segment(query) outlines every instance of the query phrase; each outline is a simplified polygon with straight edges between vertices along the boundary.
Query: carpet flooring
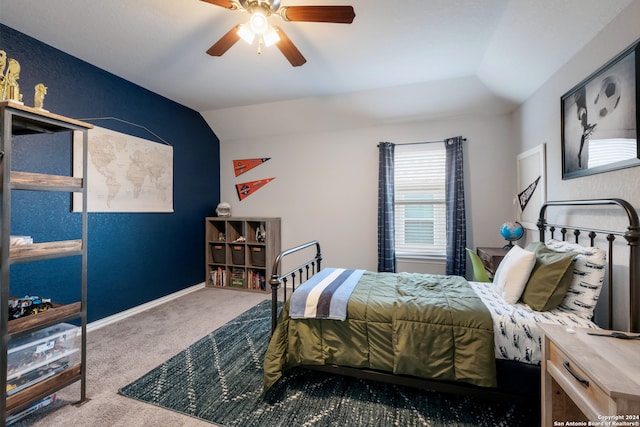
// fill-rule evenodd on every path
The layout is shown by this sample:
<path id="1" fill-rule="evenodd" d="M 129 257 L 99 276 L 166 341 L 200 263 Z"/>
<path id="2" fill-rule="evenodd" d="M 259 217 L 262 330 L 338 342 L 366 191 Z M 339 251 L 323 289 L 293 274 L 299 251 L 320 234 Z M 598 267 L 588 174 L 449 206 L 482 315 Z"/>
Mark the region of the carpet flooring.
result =
<path id="1" fill-rule="evenodd" d="M 270 334 L 270 301 L 264 301 L 203 338 L 132 383 L 118 390 L 122 395 L 210 422 L 226 426 L 469 426 L 539 426 L 539 416 L 535 404 L 528 406 L 522 404 L 490 402 L 475 398 L 442 394 L 350 378 L 340 377 L 302 369 L 290 370 L 271 390 L 266 399 L 262 397 L 262 362 Z"/>

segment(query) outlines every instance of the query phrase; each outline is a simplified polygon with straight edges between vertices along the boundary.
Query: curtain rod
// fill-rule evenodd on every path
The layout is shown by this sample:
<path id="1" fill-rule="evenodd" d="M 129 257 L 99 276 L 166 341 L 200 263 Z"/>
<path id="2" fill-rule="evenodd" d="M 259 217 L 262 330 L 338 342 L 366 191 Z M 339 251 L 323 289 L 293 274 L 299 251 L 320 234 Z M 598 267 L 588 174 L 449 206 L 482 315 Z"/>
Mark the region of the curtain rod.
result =
<path id="1" fill-rule="evenodd" d="M 410 145 L 427 144 L 438 143 L 442 143 L 446 142 L 443 140 L 439 140 L 441 141 L 428 141 L 420 142 L 400 143 L 394 143 L 394 145 L 399 146 Z M 466 138 L 462 138 L 462 141 L 465 142 L 468 140 Z M 379 148 L 379 143 L 378 146 Z"/>

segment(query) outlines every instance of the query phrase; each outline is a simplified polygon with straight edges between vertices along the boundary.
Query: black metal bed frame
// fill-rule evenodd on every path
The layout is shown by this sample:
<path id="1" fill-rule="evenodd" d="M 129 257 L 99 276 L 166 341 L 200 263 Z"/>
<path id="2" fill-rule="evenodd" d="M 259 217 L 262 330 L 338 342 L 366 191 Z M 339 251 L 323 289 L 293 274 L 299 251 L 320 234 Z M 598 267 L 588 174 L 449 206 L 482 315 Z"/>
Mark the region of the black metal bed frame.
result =
<path id="1" fill-rule="evenodd" d="M 629 309 L 629 332 L 640 332 L 640 248 L 640 225 L 637 212 L 629 203 L 621 199 L 595 199 L 591 200 L 555 201 L 545 203 L 541 208 L 538 223 L 540 241 L 545 241 L 547 229 L 552 239 L 559 228 L 563 241 L 571 229 L 577 244 L 581 233 L 586 232 L 592 246 L 597 235 L 605 235 L 609 245 L 607 253 L 609 288 L 609 325 L 611 325 L 613 278 L 613 244 L 616 236 L 623 236 L 630 247 L 629 274 L 629 290 L 630 294 Z M 395 374 L 368 369 L 344 367 L 335 365 L 319 366 L 306 365 L 302 367 L 319 371 L 436 391 L 469 395 L 492 399 L 524 400 L 539 399 L 540 387 L 540 366 L 532 365 L 504 360 L 496 360 L 498 387 L 494 389 L 476 386 L 464 383 L 425 379 Z M 270 282 L 272 293 L 272 333 L 277 324 L 278 312 L 279 290 L 284 284 L 283 299 L 287 301 L 287 287 L 290 278 L 292 291 L 321 269 L 322 256 L 319 243 L 315 240 L 287 250 L 278 255 L 274 262 Z M 546 213 L 549 207 L 570 207 L 601 206 L 616 205 L 624 210 L 630 223 L 625 231 L 619 231 L 551 224 L 546 222 Z M 279 274 L 283 258 L 312 246 L 317 250 L 312 258 L 286 273 Z"/>
<path id="2" fill-rule="evenodd" d="M 608 264 L 607 272 L 608 278 L 608 328 L 612 328 L 613 320 L 613 289 L 614 253 L 613 246 L 617 236 L 623 237 L 629 247 L 629 317 L 628 332 L 640 332 L 640 224 L 637 213 L 631 204 L 622 199 L 614 198 L 610 199 L 596 199 L 584 200 L 552 201 L 545 203 L 541 208 L 537 225 L 539 230 L 540 240 L 544 242 L 547 228 L 550 234 L 553 239 L 555 231 L 559 228 L 561 235 L 561 240 L 565 241 L 570 230 L 575 238 L 575 243 L 579 243 L 579 239 L 582 233 L 587 233 L 590 246 L 595 246 L 595 240 L 597 236 L 604 236 L 608 242 L 607 256 Z M 576 207 L 603 206 L 614 205 L 620 207 L 628 217 L 628 225 L 625 231 L 616 231 L 582 227 L 573 227 L 566 225 L 558 225 L 546 223 L 546 214 L 549 207 Z"/>
<path id="3" fill-rule="evenodd" d="M 319 242 L 312 241 L 284 251 L 279 254 L 274 261 L 272 269 L 272 275 L 270 281 L 272 292 L 272 334 L 276 327 L 278 314 L 278 290 L 283 284 L 283 300 L 287 301 L 287 290 L 288 278 L 291 277 L 292 291 L 296 288 L 296 278 L 298 278 L 298 285 L 307 280 L 321 269 L 322 256 Z M 292 254 L 314 246 L 316 249 L 316 253 L 311 259 L 298 266 L 286 273 L 279 275 L 278 273 L 281 269 L 282 258 Z"/>

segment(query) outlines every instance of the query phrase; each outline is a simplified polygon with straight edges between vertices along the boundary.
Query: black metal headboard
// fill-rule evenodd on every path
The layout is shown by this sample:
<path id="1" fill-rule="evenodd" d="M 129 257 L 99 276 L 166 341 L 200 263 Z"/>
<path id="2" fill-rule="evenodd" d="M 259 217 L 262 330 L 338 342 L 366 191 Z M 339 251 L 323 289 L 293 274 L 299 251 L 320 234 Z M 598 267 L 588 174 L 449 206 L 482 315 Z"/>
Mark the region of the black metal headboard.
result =
<path id="1" fill-rule="evenodd" d="M 547 231 L 553 239 L 554 233 L 559 230 L 562 240 L 567 240 L 567 234 L 572 234 L 575 238 L 575 242 L 578 243 L 579 237 L 586 232 L 591 246 L 595 246 L 594 242 L 597 236 L 604 236 L 608 242 L 607 258 L 608 262 L 609 304 L 608 311 L 609 328 L 612 324 L 613 302 L 613 287 L 614 255 L 613 246 L 616 238 L 621 236 L 625 239 L 629 247 L 629 318 L 628 331 L 633 332 L 640 332 L 640 225 L 637 212 L 630 203 L 622 199 L 612 199 L 573 200 L 565 201 L 554 201 L 546 202 L 541 208 L 537 225 L 540 233 L 540 241 L 544 241 Z M 628 219 L 628 227 L 624 230 L 606 230 L 576 226 L 551 224 L 547 223 L 546 217 L 548 208 L 555 207 L 607 206 L 608 205 L 617 206 L 625 211 Z"/>

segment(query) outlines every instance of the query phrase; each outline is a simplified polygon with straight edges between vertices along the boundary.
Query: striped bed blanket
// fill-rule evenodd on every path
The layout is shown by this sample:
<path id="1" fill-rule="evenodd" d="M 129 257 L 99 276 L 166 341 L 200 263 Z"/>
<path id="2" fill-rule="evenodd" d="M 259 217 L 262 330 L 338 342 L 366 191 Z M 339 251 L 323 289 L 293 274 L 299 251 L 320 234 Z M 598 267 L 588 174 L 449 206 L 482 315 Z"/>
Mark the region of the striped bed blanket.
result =
<path id="1" fill-rule="evenodd" d="M 346 320 L 347 305 L 352 292 L 365 270 L 334 268 L 324 268 L 295 290 L 291 297 L 290 306 L 290 317 L 296 319 L 306 319 L 310 318 L 321 319 Z"/>

